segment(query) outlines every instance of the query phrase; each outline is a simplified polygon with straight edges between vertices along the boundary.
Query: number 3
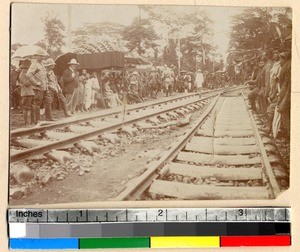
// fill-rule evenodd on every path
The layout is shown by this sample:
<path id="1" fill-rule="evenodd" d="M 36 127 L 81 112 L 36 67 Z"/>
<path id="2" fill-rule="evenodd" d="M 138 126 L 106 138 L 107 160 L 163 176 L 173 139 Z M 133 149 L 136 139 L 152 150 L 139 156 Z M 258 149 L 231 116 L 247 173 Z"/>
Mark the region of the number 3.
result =
<path id="1" fill-rule="evenodd" d="M 240 217 L 241 216 L 243 215 L 243 209 L 239 209 L 238 212 Z"/>

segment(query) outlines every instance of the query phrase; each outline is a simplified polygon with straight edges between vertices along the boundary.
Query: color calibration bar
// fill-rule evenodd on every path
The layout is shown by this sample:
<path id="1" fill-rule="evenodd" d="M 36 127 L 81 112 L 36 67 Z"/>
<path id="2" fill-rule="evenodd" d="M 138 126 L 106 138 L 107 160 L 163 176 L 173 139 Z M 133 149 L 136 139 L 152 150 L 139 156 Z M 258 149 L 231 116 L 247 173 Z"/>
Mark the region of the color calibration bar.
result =
<path id="1" fill-rule="evenodd" d="M 238 222 L 234 223 L 179 223 L 175 223 L 92 223 L 88 224 L 84 223 L 79 224 L 71 223 L 67 224 L 57 223 L 52 224 L 48 223 L 39 224 L 39 223 L 9 223 L 10 238 L 91 238 L 107 238 L 130 237 L 147 237 L 170 236 L 263 236 L 290 235 L 290 223 L 282 223 L 278 222 L 268 223 L 242 223 Z"/>
<path id="2" fill-rule="evenodd" d="M 107 223 L 79 224 L 45 223 L 41 224 L 37 223 L 12 223 L 9 225 L 10 237 L 10 249 L 73 249 L 96 248 L 188 248 L 211 247 L 246 246 L 291 246 L 290 223 L 273 222 L 275 223 Z"/>
<path id="3" fill-rule="evenodd" d="M 109 248 L 190 248 L 221 247 L 253 246 L 291 246 L 291 237 L 283 235 L 281 236 L 220 236 L 222 237 L 214 236 L 210 237 L 210 236 L 195 237 L 191 236 L 187 237 L 151 237 L 117 238 L 78 238 L 80 239 L 72 238 L 59 238 L 55 239 L 45 238 L 39 239 L 21 238 L 23 239 L 14 238 L 10 239 L 10 249 L 31 249 L 29 250 L 38 249 L 86 249 Z"/>

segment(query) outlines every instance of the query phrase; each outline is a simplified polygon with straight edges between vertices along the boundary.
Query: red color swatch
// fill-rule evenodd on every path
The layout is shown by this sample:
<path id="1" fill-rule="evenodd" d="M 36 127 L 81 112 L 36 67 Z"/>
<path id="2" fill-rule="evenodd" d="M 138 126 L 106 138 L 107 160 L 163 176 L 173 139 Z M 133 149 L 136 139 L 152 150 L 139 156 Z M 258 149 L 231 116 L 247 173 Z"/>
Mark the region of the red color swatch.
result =
<path id="1" fill-rule="evenodd" d="M 283 235 L 281 236 L 278 235 L 274 236 L 222 236 L 221 239 L 221 247 L 227 247 L 246 246 L 290 246 L 291 244 L 291 236 L 287 235 Z"/>

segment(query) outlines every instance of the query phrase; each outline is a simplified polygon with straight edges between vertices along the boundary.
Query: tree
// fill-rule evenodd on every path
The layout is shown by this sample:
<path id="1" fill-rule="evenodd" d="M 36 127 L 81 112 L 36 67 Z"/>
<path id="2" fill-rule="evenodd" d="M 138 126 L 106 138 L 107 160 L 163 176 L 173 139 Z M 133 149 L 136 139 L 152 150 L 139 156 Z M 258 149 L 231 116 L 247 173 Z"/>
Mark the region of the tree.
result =
<path id="1" fill-rule="evenodd" d="M 189 69 L 199 67 L 203 68 L 206 64 L 207 57 L 215 48 L 211 40 L 213 33 L 211 26 L 212 22 L 205 12 L 199 11 L 199 9 L 191 9 L 187 12 L 178 12 L 177 8 L 173 6 L 158 6 L 149 5 L 141 7 L 151 18 L 153 24 L 158 26 L 163 40 L 167 41 L 167 46 L 163 50 L 164 59 L 166 56 L 166 48 L 173 49 L 173 56 L 177 58 L 177 64 L 179 68 L 187 68 Z M 202 62 L 198 65 L 198 60 L 200 57 Z M 170 59 L 169 61 L 174 61 L 174 59 Z M 174 45 L 177 47 L 174 50 Z M 167 56 L 170 58 L 171 55 Z"/>
<path id="2" fill-rule="evenodd" d="M 291 12 L 290 8 L 266 8 L 247 8 L 240 14 L 233 17 L 229 48 L 230 53 L 227 59 L 227 70 L 231 79 L 246 80 L 250 75 L 252 71 L 254 62 L 257 58 L 257 56 L 262 55 L 263 52 L 269 52 L 274 49 L 282 50 L 291 49 L 291 42 L 284 39 L 291 35 L 292 27 Z M 240 70 L 236 73 L 235 68 Z"/>
<path id="3" fill-rule="evenodd" d="M 123 39 L 127 41 L 127 47 L 131 52 L 135 52 L 142 56 L 146 53 L 147 49 L 153 49 L 153 55 L 157 45 L 155 41 L 159 38 L 158 37 L 153 28 L 151 25 L 150 21 L 146 19 L 143 19 L 135 18 L 132 24 L 124 29 L 123 32 Z"/>
<path id="4" fill-rule="evenodd" d="M 189 35 L 182 39 L 181 45 L 181 50 L 183 53 L 183 67 L 184 65 L 184 61 L 188 68 L 200 68 L 203 70 L 208 70 L 205 68 L 210 66 L 205 63 L 209 62 L 209 56 L 212 56 L 216 48 L 213 44 L 212 39 L 213 31 L 211 27 L 212 23 L 205 12 L 198 12 L 193 15 L 188 15 L 186 18 L 186 22 L 192 25 L 192 29 Z"/>
<path id="5" fill-rule="evenodd" d="M 260 49 L 265 51 L 269 48 L 279 48 L 284 45 L 283 41 L 285 37 L 291 34 L 292 23 L 291 18 L 291 8 L 265 8 L 248 8 L 244 10 L 241 14 L 235 16 L 232 21 L 232 27 L 230 45 L 230 50 L 243 50 Z"/>
<path id="6" fill-rule="evenodd" d="M 177 60 L 176 51 L 176 47 L 177 47 L 176 43 L 174 39 L 170 39 L 168 44 L 164 49 L 162 57 L 163 61 L 163 64 L 168 64 L 166 65 L 171 66 L 172 64 L 178 67 Z"/>
<path id="7" fill-rule="evenodd" d="M 116 23 L 110 22 L 103 22 L 99 23 L 90 24 L 92 23 L 90 23 L 78 28 L 74 31 L 72 33 L 72 44 L 74 48 L 79 48 L 82 44 L 91 43 L 97 44 L 106 41 L 104 42 L 109 42 L 113 44 L 121 50 L 125 47 L 125 44 L 122 37 L 122 33 L 124 29 L 125 26 Z"/>
<path id="8" fill-rule="evenodd" d="M 44 40 L 43 40 L 38 43 L 43 43 L 46 45 L 46 49 L 50 56 L 54 58 L 55 58 L 59 55 L 62 54 L 62 47 L 66 45 L 65 44 L 64 37 L 65 39 L 64 31 L 65 33 L 65 27 L 61 20 L 56 17 L 58 16 L 54 16 L 48 13 L 47 17 L 43 19 L 44 25 L 44 36 L 45 34 Z"/>
<path id="9" fill-rule="evenodd" d="M 47 50 L 47 46 L 44 41 L 37 41 L 39 42 L 35 43 L 35 45 L 40 47 L 46 50 Z"/>
<path id="10" fill-rule="evenodd" d="M 160 42 L 158 48 L 159 51 L 162 56 L 162 63 L 169 65 L 174 64 L 180 68 L 180 58 L 181 54 L 179 46 L 179 39 L 182 35 L 183 28 L 186 24 L 184 20 L 186 15 L 177 11 L 171 6 L 143 5 L 139 8 L 144 11 L 149 18 L 150 16 L 151 23 L 160 38 Z"/>

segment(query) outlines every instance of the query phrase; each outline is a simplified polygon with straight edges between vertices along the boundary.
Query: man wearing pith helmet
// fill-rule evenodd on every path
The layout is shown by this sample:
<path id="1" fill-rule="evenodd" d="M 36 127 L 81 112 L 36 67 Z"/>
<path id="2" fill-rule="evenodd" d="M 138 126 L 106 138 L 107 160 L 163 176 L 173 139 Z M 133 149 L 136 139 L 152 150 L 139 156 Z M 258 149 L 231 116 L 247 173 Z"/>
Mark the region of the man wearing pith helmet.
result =
<path id="1" fill-rule="evenodd" d="M 68 111 L 72 114 L 74 114 L 78 101 L 78 93 L 79 81 L 78 79 L 79 77 L 77 73 L 76 69 L 79 64 L 76 59 L 72 58 L 68 64 L 69 66 L 64 72 L 62 78 L 64 87 L 63 89 L 66 95 L 66 103 Z"/>
<path id="2" fill-rule="evenodd" d="M 70 115 L 67 110 L 66 103 L 66 99 L 62 93 L 62 90 L 58 83 L 56 75 L 55 75 L 53 70 L 56 64 L 52 58 L 50 58 L 46 60 L 45 66 L 47 71 L 48 85 L 50 92 L 52 100 L 53 103 L 54 96 L 57 95 L 60 105 L 63 110 L 66 117 L 69 117 Z"/>
<path id="3" fill-rule="evenodd" d="M 54 121 L 54 118 L 52 117 L 51 100 L 51 96 L 49 91 L 47 77 L 47 73 L 46 69 L 44 65 L 45 64 L 44 57 L 40 56 L 35 56 L 35 61 L 33 61 L 28 70 L 26 75 L 34 85 L 33 90 L 34 88 L 34 95 L 33 108 L 35 116 L 35 121 L 37 124 L 40 120 L 41 115 L 40 114 L 40 110 L 42 103 L 44 103 L 45 113 L 45 120 L 50 121 Z"/>

